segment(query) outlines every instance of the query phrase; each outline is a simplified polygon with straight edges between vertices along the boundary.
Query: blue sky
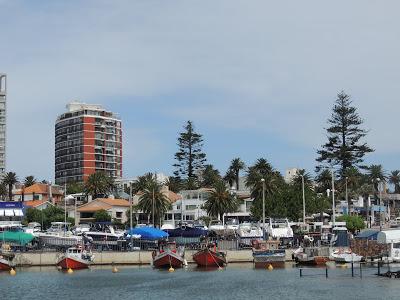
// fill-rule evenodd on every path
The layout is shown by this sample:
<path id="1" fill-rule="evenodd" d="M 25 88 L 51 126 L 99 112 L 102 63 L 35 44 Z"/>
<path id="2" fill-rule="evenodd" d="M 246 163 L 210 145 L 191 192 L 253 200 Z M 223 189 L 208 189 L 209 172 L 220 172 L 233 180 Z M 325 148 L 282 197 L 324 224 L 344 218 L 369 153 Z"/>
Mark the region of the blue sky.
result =
<path id="1" fill-rule="evenodd" d="M 54 175 L 54 120 L 71 100 L 102 104 L 122 117 L 124 130 L 124 177 L 136 176 L 148 171 L 156 171 L 171 174 L 177 136 L 186 120 L 192 120 L 199 132 L 203 134 L 208 161 L 224 172 L 232 158 L 240 157 L 249 165 L 260 157 L 266 157 L 280 171 L 293 167 L 307 168 L 311 172 L 315 166 L 316 150 L 325 140 L 324 128 L 337 93 L 342 89 L 351 95 L 369 132 L 367 142 L 377 151 L 366 158 L 368 163 L 383 164 L 387 170 L 399 169 L 400 140 L 398 136 L 400 104 L 399 100 L 400 42 L 400 20 L 397 15 L 400 5 L 398 1 L 268 1 L 52 1 L 0 1 L 0 24 L 1 28 L 0 71 L 8 74 L 8 147 L 7 168 L 16 172 L 21 177 L 32 174 L 41 179 L 52 179 Z"/>

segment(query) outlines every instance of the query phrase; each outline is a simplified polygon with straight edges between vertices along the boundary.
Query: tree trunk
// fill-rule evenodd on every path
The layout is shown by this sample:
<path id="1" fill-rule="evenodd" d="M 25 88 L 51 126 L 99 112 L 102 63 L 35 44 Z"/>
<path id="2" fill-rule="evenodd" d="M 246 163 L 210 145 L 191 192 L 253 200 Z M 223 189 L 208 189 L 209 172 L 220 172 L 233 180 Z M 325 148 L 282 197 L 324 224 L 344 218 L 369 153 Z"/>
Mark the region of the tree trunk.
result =
<path id="1" fill-rule="evenodd" d="M 9 188 L 9 201 L 12 201 L 12 186 L 10 183 Z"/>

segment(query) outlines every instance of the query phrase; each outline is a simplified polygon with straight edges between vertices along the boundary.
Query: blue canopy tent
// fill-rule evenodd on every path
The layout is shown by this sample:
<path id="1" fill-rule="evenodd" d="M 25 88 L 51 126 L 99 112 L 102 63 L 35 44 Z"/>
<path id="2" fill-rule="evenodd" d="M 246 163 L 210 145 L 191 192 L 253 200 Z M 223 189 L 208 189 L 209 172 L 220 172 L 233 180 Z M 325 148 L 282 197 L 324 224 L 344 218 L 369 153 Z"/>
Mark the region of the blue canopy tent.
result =
<path id="1" fill-rule="evenodd" d="M 167 233 L 161 230 L 151 227 L 141 227 L 139 228 L 131 228 L 131 229 L 127 231 L 127 235 L 140 235 L 142 240 L 156 240 L 166 238 L 170 235 Z"/>

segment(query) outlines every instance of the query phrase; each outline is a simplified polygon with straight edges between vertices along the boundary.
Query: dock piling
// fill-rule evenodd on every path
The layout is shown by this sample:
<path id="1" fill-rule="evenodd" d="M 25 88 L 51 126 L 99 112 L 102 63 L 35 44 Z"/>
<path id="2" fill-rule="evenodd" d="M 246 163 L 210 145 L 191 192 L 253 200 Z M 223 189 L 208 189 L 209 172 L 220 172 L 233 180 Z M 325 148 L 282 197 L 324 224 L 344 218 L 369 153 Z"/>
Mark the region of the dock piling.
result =
<path id="1" fill-rule="evenodd" d="M 326 278 L 328 278 L 328 268 L 326 268 L 325 271 Z"/>

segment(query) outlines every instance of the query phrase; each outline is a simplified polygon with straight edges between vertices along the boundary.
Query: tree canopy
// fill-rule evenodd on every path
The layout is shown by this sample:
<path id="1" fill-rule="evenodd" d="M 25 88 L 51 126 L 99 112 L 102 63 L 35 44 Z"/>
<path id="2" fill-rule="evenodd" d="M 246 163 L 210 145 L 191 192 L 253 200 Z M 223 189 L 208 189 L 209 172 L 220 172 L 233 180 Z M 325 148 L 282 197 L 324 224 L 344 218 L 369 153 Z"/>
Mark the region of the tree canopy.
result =
<path id="1" fill-rule="evenodd" d="M 203 143 L 203 139 L 201 134 L 195 132 L 193 123 L 188 120 L 184 128 L 186 130 L 180 133 L 178 139 L 178 144 L 179 150 L 175 153 L 175 157 L 176 163 L 173 165 L 176 169 L 174 173 L 175 177 L 182 179 L 186 181 L 186 189 L 192 189 L 196 188 L 196 181 L 199 173 L 204 167 L 206 160 L 206 154 L 202 151 Z"/>
<path id="2" fill-rule="evenodd" d="M 349 95 L 342 91 L 337 96 L 333 109 L 331 117 L 328 121 L 329 127 L 326 129 L 327 133 L 328 141 L 323 145 L 321 149 L 317 151 L 318 155 L 317 162 L 321 163 L 317 167 L 317 172 L 326 167 L 336 167 L 339 171 L 339 176 L 344 179 L 346 170 L 351 167 L 362 167 L 363 159 L 366 154 L 374 151 L 362 139 L 367 135 L 367 131 L 361 128 L 363 121 L 358 115 L 356 107 L 352 106 L 352 102 Z"/>
<path id="3" fill-rule="evenodd" d="M 234 195 L 229 192 L 226 187 L 224 181 L 220 179 L 213 186 L 213 188 L 204 204 L 204 207 L 208 215 L 215 218 L 220 218 L 223 214 L 236 211 L 239 205 L 239 204 Z"/>
<path id="4" fill-rule="evenodd" d="M 90 175 L 85 183 L 84 187 L 84 191 L 86 195 L 90 195 L 94 198 L 103 197 L 107 197 L 113 191 L 115 187 L 114 183 L 114 179 L 103 172 L 97 172 Z"/>

